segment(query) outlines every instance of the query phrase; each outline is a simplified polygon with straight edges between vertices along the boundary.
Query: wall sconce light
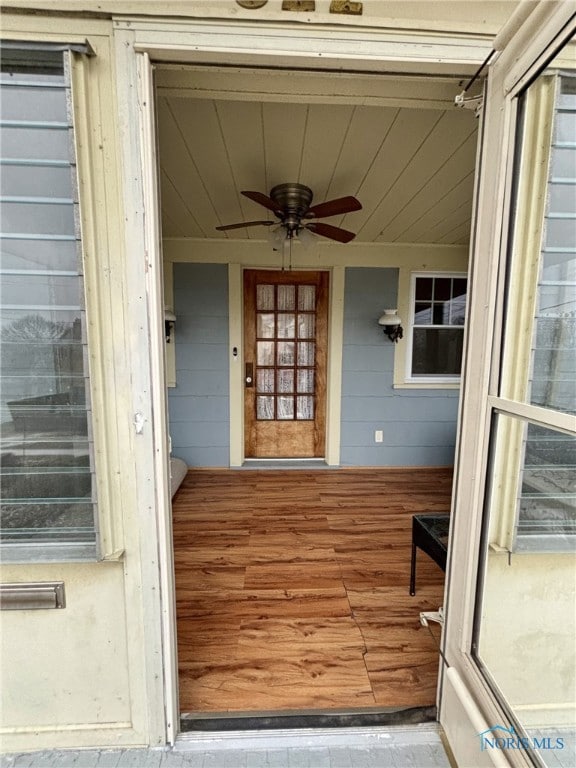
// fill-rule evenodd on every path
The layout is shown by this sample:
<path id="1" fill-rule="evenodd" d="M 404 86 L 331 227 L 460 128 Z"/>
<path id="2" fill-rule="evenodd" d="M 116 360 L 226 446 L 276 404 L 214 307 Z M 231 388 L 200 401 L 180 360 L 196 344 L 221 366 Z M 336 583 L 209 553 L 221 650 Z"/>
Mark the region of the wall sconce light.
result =
<path id="1" fill-rule="evenodd" d="M 397 309 L 385 309 L 383 315 L 379 318 L 378 323 L 382 328 L 384 333 L 392 342 L 396 342 L 403 337 L 403 331 L 400 318 L 397 314 Z"/>
<path id="2" fill-rule="evenodd" d="M 176 316 L 172 310 L 166 307 L 164 312 L 165 330 L 165 339 L 166 343 L 170 343 L 172 338 L 172 334 L 175 326 Z"/>

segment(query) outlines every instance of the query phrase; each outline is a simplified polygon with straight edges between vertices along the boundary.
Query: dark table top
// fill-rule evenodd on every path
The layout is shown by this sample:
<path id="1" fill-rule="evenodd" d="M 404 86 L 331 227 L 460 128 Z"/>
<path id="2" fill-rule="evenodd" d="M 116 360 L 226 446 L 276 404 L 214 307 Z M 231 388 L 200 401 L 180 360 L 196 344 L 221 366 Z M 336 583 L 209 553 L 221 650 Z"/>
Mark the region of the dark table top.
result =
<path id="1" fill-rule="evenodd" d="M 413 524 L 415 528 L 419 528 L 446 549 L 448 544 L 449 522 L 450 518 L 448 514 L 426 514 L 422 515 L 413 515 Z"/>

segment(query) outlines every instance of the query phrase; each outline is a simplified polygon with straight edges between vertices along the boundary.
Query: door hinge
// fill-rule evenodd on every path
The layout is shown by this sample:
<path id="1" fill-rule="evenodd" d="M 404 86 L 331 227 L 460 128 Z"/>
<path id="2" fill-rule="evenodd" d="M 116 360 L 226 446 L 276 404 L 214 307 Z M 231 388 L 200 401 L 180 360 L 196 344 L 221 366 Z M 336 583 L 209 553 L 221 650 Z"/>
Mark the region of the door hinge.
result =
<path id="1" fill-rule="evenodd" d="M 428 629 L 432 639 L 436 646 L 439 654 L 447 668 L 451 667 L 445 656 L 444 651 L 438 639 L 432 631 L 430 627 L 430 622 L 438 623 L 442 630 L 444 629 L 444 611 L 443 606 L 440 606 L 438 610 L 434 612 L 430 611 L 420 612 L 419 616 L 420 624 Z"/>
<path id="2" fill-rule="evenodd" d="M 442 628 L 444 625 L 444 613 L 442 605 L 436 612 L 422 612 L 419 614 L 420 618 L 420 624 L 425 627 L 428 627 L 430 621 L 438 623 Z"/>
<path id="3" fill-rule="evenodd" d="M 480 94 L 476 96 L 468 97 L 465 96 L 466 91 L 463 91 L 455 97 L 454 102 L 457 107 L 474 110 L 476 118 L 482 113 L 484 100 L 484 96 Z"/>

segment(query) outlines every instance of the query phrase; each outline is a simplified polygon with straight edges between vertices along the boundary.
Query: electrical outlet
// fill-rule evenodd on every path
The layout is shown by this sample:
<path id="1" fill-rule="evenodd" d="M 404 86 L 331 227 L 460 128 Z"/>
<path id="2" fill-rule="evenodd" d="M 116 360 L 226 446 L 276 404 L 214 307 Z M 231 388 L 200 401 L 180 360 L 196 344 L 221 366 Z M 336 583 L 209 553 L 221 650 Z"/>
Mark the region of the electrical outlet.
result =
<path id="1" fill-rule="evenodd" d="M 383 441 L 383 430 L 376 430 L 374 434 L 374 438 L 376 443 L 382 443 Z"/>

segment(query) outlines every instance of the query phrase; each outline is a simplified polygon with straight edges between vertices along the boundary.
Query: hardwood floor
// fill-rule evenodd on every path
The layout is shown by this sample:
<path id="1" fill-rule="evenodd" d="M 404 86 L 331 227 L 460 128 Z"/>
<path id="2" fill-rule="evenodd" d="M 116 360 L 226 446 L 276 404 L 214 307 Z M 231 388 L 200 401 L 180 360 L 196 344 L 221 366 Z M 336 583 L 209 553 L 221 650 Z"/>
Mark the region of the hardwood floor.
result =
<path id="1" fill-rule="evenodd" d="M 419 611 L 436 609 L 442 604 L 444 573 L 423 553 L 418 551 L 416 596 L 409 597 L 411 522 L 414 513 L 449 512 L 452 470 L 417 468 L 301 471 L 249 470 L 190 470 L 173 503 L 173 511 L 181 712 L 205 712 L 425 706 L 434 704 L 438 665 L 438 649 L 428 630 L 419 625 Z"/>

